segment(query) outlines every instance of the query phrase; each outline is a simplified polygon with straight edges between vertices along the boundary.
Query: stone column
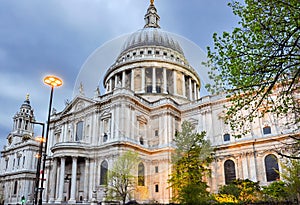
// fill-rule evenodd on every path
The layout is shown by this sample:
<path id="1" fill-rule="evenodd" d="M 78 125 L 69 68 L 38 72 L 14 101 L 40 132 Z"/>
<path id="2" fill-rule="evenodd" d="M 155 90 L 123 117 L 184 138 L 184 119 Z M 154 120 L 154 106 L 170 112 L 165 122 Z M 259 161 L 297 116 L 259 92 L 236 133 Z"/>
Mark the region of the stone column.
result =
<path id="1" fill-rule="evenodd" d="M 89 193 L 89 198 L 92 198 L 92 193 L 95 189 L 95 186 L 94 186 L 96 178 L 95 180 L 95 169 L 96 169 L 95 165 L 95 161 L 94 159 L 90 159 L 89 168 L 90 172 L 89 170 L 89 188 L 88 195 Z"/>
<path id="2" fill-rule="evenodd" d="M 112 79 L 110 77 L 109 82 L 109 88 L 108 92 L 111 92 L 112 90 Z"/>
<path id="3" fill-rule="evenodd" d="M 156 71 L 155 66 L 152 71 L 152 93 L 156 93 L 157 92 L 156 89 Z"/>
<path id="4" fill-rule="evenodd" d="M 182 91 L 183 94 L 181 94 L 185 97 L 186 97 L 186 93 L 185 80 L 185 76 L 183 72 L 182 74 L 182 89 L 183 93 Z"/>
<path id="5" fill-rule="evenodd" d="M 141 68 L 142 77 L 141 75 L 142 79 L 141 80 L 142 86 L 142 93 L 145 93 L 145 68 Z"/>
<path id="6" fill-rule="evenodd" d="M 122 88 L 125 88 L 125 77 L 126 79 L 125 71 L 123 71 L 122 74 Z"/>
<path id="7" fill-rule="evenodd" d="M 134 81 L 135 83 L 134 78 L 134 69 L 132 69 L 131 72 L 131 90 L 134 91 Z"/>
<path id="8" fill-rule="evenodd" d="M 59 187 L 58 200 L 57 198 L 56 203 L 61 203 L 63 200 L 64 183 L 65 169 L 65 158 L 63 157 L 61 158 L 60 173 L 59 183 Z"/>
<path id="9" fill-rule="evenodd" d="M 193 85 L 194 87 L 194 100 L 197 100 L 197 86 L 195 81 Z"/>
<path id="10" fill-rule="evenodd" d="M 119 131 L 120 127 L 120 107 L 119 105 L 115 105 L 115 118 L 114 122 L 115 126 L 115 130 L 114 130 L 115 132 L 115 136 L 114 134 L 115 139 L 119 139 L 119 135 L 120 129 Z"/>
<path id="11" fill-rule="evenodd" d="M 193 100 L 192 93 L 192 82 L 190 77 L 189 79 L 189 100 Z"/>
<path id="12" fill-rule="evenodd" d="M 89 177 L 88 179 L 89 173 L 89 159 L 87 158 L 85 159 L 85 163 L 84 178 L 84 196 L 83 201 L 86 202 L 88 201 L 88 193 Z"/>
<path id="13" fill-rule="evenodd" d="M 57 158 L 54 158 L 53 161 L 53 167 L 51 172 L 51 176 L 50 179 L 52 183 L 50 183 L 50 188 L 49 203 L 53 203 L 55 200 L 55 192 L 57 184 Z"/>
<path id="14" fill-rule="evenodd" d="M 115 77 L 115 85 L 114 85 L 116 90 L 117 87 L 118 89 L 118 75 L 113 76 Z"/>
<path id="15" fill-rule="evenodd" d="M 76 194 L 76 190 L 77 176 L 77 157 L 72 157 L 72 168 L 71 185 L 71 191 L 70 198 L 68 202 L 69 203 L 76 203 L 75 194 Z"/>
<path id="16" fill-rule="evenodd" d="M 163 93 L 165 94 L 169 93 L 167 91 L 167 73 L 166 68 L 163 68 Z"/>
<path id="17" fill-rule="evenodd" d="M 173 72 L 173 76 L 174 90 L 174 95 L 177 95 L 177 73 L 174 69 Z"/>
<path id="18" fill-rule="evenodd" d="M 130 131 L 131 127 L 130 123 L 131 119 L 130 106 L 130 104 L 126 105 L 124 105 L 124 115 L 123 130 L 125 137 L 131 138 L 130 137 Z"/>

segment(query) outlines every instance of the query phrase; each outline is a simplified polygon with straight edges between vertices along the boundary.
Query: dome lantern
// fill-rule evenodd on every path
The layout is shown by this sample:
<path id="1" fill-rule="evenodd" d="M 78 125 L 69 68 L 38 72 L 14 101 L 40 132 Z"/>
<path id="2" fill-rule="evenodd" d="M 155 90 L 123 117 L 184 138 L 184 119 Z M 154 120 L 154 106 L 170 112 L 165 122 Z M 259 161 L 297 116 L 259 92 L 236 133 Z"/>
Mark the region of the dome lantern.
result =
<path id="1" fill-rule="evenodd" d="M 145 19 L 145 24 L 144 28 L 160 28 L 159 23 L 160 18 L 158 14 L 157 15 L 157 10 L 154 5 L 154 0 L 150 0 L 150 4 L 147 10 L 147 14 L 146 12 L 144 19 Z"/>

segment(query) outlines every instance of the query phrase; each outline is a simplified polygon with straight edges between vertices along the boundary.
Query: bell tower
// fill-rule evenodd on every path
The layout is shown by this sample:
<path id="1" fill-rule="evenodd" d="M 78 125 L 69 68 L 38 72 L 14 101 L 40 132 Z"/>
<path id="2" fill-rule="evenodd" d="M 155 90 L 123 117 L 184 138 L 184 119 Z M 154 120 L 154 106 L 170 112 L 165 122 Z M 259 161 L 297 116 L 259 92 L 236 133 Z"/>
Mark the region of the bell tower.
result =
<path id="1" fill-rule="evenodd" d="M 27 94 L 25 100 L 21 106 L 18 112 L 14 115 L 13 120 L 14 121 L 13 126 L 11 133 L 8 138 L 8 140 L 9 144 L 13 144 L 28 140 L 29 139 L 33 137 L 33 133 L 34 131 L 32 121 L 34 121 L 34 117 L 33 110 L 30 104 L 29 95 Z"/>

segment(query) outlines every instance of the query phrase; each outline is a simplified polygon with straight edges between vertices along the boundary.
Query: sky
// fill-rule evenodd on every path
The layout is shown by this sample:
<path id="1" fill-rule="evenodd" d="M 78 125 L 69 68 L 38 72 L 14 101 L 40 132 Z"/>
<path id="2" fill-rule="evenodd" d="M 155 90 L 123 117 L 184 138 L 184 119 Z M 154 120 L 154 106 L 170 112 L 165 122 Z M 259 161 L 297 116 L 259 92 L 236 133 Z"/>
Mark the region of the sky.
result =
<path id="1" fill-rule="evenodd" d="M 46 122 L 47 117 L 50 89 L 47 85 L 43 84 L 43 78 L 51 73 L 63 79 L 63 86 L 54 89 L 53 106 L 57 111 L 63 111 L 66 101 L 71 101 L 77 77 L 82 67 L 90 55 L 113 39 L 117 39 L 122 36 L 136 31 L 144 27 L 144 16 L 149 5 L 149 0 L 25 0 L 0 0 L 0 132 L 0 151 L 7 142 L 6 138 L 12 129 L 12 119 L 29 93 L 30 101 L 34 111 L 36 121 Z M 229 31 L 238 26 L 238 17 L 234 16 L 231 9 L 227 5 L 230 0 L 154 0 L 160 19 L 160 25 L 163 30 L 177 34 L 191 40 L 205 52 L 207 46 L 213 47 L 213 41 L 212 36 L 214 32 L 220 34 L 224 31 Z"/>

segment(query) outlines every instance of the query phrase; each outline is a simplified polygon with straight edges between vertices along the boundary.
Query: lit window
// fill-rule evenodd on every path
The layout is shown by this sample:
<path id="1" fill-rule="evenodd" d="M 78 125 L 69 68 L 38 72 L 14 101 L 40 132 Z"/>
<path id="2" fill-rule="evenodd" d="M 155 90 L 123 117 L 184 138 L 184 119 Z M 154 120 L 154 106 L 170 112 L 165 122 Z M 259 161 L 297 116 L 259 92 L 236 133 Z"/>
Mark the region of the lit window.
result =
<path id="1" fill-rule="evenodd" d="M 143 163 L 141 163 L 143 162 L 139 163 L 138 168 L 138 186 L 144 186 L 145 184 L 145 169 Z"/>

